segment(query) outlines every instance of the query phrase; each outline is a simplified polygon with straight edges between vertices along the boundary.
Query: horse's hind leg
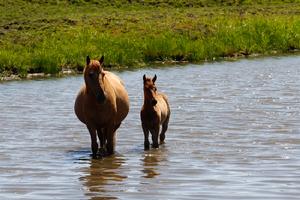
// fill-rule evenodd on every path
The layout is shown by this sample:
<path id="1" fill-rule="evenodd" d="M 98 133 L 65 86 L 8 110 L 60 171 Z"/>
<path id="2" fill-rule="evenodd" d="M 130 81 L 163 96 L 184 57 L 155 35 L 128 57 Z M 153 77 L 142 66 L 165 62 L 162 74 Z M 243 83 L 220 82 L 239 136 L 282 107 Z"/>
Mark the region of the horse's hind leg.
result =
<path id="1" fill-rule="evenodd" d="M 164 123 L 162 125 L 162 130 L 160 134 L 160 143 L 163 144 L 165 139 L 165 133 L 167 130 L 168 129 L 169 117 L 164 121 Z"/>
<path id="2" fill-rule="evenodd" d="M 98 147 L 97 138 L 96 129 L 92 128 L 88 126 L 87 127 L 88 129 L 90 134 L 91 140 L 91 146 L 93 158 L 97 158 Z"/>
<path id="3" fill-rule="evenodd" d="M 143 123 L 142 122 L 142 126 L 144 135 L 144 150 L 149 150 L 150 146 L 149 137 L 149 131 Z"/>

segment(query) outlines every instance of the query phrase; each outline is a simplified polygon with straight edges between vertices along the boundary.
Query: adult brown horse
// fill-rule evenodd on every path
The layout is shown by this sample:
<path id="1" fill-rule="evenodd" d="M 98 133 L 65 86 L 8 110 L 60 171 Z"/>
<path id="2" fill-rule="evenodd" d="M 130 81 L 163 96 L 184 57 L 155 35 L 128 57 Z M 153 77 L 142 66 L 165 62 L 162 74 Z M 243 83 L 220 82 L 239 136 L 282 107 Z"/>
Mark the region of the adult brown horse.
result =
<path id="1" fill-rule="evenodd" d="M 160 125 L 162 125 L 162 129 L 160 135 L 160 144 L 164 143 L 165 137 L 166 130 L 167 132 L 170 115 L 170 109 L 167 97 L 164 93 L 158 93 L 155 83 L 157 78 L 156 74 L 153 78 L 147 78 L 145 74 L 143 77 L 144 93 L 144 102 L 141 111 L 140 115 L 144 134 L 144 146 L 145 150 L 149 149 L 149 145 L 150 145 L 148 137 L 150 132 L 152 136 L 152 143 L 153 141 L 152 148 L 159 148 L 158 139 L 160 129 Z"/>
<path id="2" fill-rule="evenodd" d="M 84 70 L 84 79 L 85 83 L 80 90 L 76 99 L 74 108 L 78 119 L 86 125 L 91 137 L 91 147 L 94 159 L 98 154 L 98 149 L 97 134 L 100 141 L 101 152 L 106 150 L 105 154 L 109 155 L 114 154 L 116 131 L 129 112 L 129 100 L 127 92 L 121 79 L 117 76 L 110 72 L 103 70 L 104 57 L 102 56 L 100 60 L 90 60 L 89 56 L 86 57 L 86 66 Z"/>

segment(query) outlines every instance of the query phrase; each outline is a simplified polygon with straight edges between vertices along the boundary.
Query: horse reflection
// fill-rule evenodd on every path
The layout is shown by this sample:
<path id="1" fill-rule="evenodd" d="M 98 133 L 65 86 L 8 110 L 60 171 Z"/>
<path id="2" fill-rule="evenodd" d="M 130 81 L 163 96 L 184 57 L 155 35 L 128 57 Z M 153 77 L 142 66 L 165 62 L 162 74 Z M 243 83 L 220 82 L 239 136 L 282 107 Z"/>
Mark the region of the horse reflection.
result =
<path id="1" fill-rule="evenodd" d="M 86 192 L 84 193 L 91 199 L 95 200 L 96 199 L 115 199 L 117 197 L 111 196 L 118 186 L 121 185 L 124 180 L 128 178 L 126 177 L 128 176 L 122 175 L 120 167 L 125 163 L 124 159 L 118 156 L 111 156 L 101 160 L 96 159 L 92 159 L 89 167 L 82 171 L 87 175 L 80 178 L 80 179 L 85 187 Z"/>
<path id="2" fill-rule="evenodd" d="M 143 155 L 142 162 L 143 160 L 143 170 L 140 170 L 143 172 L 143 176 L 141 177 L 148 178 L 155 178 L 155 177 L 160 175 L 159 171 L 159 167 L 161 163 L 166 161 L 165 149 L 163 148 L 159 149 L 155 149 L 145 152 Z"/>

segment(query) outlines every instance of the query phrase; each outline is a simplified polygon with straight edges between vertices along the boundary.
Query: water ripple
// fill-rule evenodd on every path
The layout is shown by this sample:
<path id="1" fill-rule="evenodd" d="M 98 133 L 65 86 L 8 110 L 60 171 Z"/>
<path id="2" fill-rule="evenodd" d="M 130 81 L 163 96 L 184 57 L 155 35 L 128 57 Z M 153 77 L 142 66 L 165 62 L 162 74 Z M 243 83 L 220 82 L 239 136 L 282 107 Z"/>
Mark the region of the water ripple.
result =
<path id="1" fill-rule="evenodd" d="M 278 58 L 267 58 L 195 65 L 141 69 L 132 71 L 116 72 L 125 81 L 131 103 L 130 113 L 118 131 L 116 155 L 99 160 L 91 160 L 89 135 L 85 127 L 75 117 L 73 107 L 75 96 L 83 81 L 81 76 L 58 79 L 6 82 L 0 84 L 0 140 L 1 144 L 0 155 L 0 199 L 177 199 L 298 199 L 300 194 L 300 105 L 299 56 Z M 157 82 L 158 90 L 165 92 L 169 97 L 172 114 L 165 144 L 158 149 L 143 151 L 143 135 L 140 124 L 139 114 L 143 99 L 142 86 L 142 74 L 158 76 Z"/>

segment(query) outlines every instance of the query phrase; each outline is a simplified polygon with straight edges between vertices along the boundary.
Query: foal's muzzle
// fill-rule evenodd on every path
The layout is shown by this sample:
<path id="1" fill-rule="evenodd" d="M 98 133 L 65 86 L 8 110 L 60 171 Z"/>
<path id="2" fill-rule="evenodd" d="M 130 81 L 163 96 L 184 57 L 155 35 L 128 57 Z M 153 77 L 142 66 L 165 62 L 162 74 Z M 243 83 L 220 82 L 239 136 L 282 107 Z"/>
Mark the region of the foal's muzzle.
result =
<path id="1" fill-rule="evenodd" d="M 157 100 L 153 99 L 152 100 L 152 104 L 154 107 L 157 103 Z"/>

